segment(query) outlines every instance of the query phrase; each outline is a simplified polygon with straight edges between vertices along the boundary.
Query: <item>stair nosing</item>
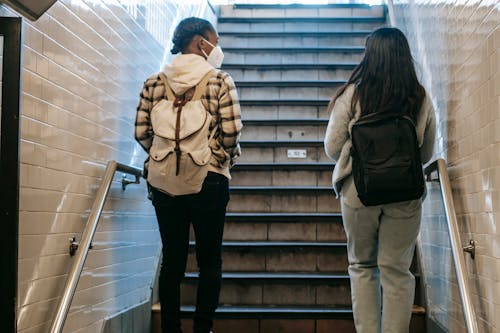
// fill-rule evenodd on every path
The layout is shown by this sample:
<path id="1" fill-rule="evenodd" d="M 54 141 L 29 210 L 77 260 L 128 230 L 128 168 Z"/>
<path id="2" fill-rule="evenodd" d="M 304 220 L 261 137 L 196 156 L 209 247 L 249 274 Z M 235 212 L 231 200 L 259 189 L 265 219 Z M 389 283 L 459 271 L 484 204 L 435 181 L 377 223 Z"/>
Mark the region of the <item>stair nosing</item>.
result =
<path id="1" fill-rule="evenodd" d="M 243 140 L 239 142 L 241 147 L 303 147 L 301 146 L 308 147 L 323 147 L 325 143 L 321 140 L 306 140 L 298 141 L 300 140 L 295 141 L 275 140 Z"/>
<path id="2" fill-rule="evenodd" d="M 222 65 L 222 70 L 231 69 L 249 69 L 272 70 L 276 69 L 285 70 L 308 69 L 352 69 L 358 65 L 358 63 L 324 63 L 312 64 L 308 63 L 286 64 L 258 64 L 260 63 L 251 64 L 247 63 L 243 64 L 234 63 L 230 64 L 226 64 Z"/>
<path id="3" fill-rule="evenodd" d="M 318 17 L 297 16 L 285 17 L 245 17 L 225 16 L 218 18 L 218 23 L 246 24 L 247 23 L 278 23 L 295 22 L 316 23 L 314 22 L 323 23 L 354 23 L 352 24 L 361 23 L 382 23 L 387 20 L 387 16 L 377 16 L 352 16 Z"/>
<path id="4" fill-rule="evenodd" d="M 300 162 L 295 163 L 291 162 L 279 162 L 275 163 L 238 163 L 233 166 L 232 171 L 240 171 L 271 170 L 286 170 L 290 169 L 301 170 L 329 170 L 333 171 L 334 165 L 333 163 L 327 162 L 308 163 Z"/>
<path id="5" fill-rule="evenodd" d="M 250 126 L 268 126 L 291 125 L 300 125 L 304 126 L 317 125 L 326 125 L 330 119 L 322 118 L 324 119 L 318 118 L 309 118 L 307 119 L 252 119 L 242 120 L 243 125 Z"/>
<path id="6" fill-rule="evenodd" d="M 320 87 L 318 88 L 325 87 L 330 87 L 341 86 L 347 82 L 344 80 L 338 80 L 334 81 L 235 81 L 235 85 L 239 88 L 244 87 L 254 88 L 269 87 Z"/>
<path id="7" fill-rule="evenodd" d="M 260 222 L 265 222 L 276 223 L 285 222 L 289 223 L 298 222 L 317 220 L 326 220 L 329 222 L 342 222 L 342 214 L 339 212 L 320 213 L 312 212 L 295 212 L 285 213 L 281 212 L 279 213 L 257 212 L 230 212 L 232 211 L 226 213 L 226 221 L 230 221 L 233 223 L 240 223 L 249 221 L 253 223 Z"/>
<path id="8" fill-rule="evenodd" d="M 315 242 L 293 241 L 286 241 L 288 242 L 280 241 L 223 241 L 222 246 L 226 248 L 231 248 L 248 247 L 252 248 L 261 247 L 277 247 L 288 248 L 286 247 L 295 248 L 301 247 L 318 248 L 326 247 L 333 248 L 342 248 L 347 246 L 347 242 Z M 193 239 L 188 243 L 192 248 L 196 243 Z"/>
<path id="9" fill-rule="evenodd" d="M 299 47 L 295 48 L 289 47 L 278 48 L 274 47 L 225 47 L 224 51 L 228 53 L 244 52 L 246 53 L 250 52 L 275 53 L 273 52 L 286 53 L 290 52 L 297 53 L 316 53 L 331 52 L 346 53 L 350 53 L 365 52 L 365 46 L 341 46 L 339 47 Z"/>
<path id="10" fill-rule="evenodd" d="M 306 9 L 313 8 L 311 9 L 326 8 L 371 8 L 372 6 L 367 4 L 359 3 L 341 3 L 331 4 L 333 3 L 327 4 L 298 4 L 300 3 L 282 4 L 238 4 L 231 5 L 236 9 L 272 9 L 281 8 L 285 9 L 289 8 L 298 9 L 298 8 L 302 9 Z M 383 4 L 379 6 L 383 6 L 386 8 Z"/>
<path id="11" fill-rule="evenodd" d="M 226 306 L 222 305 L 217 308 L 215 315 L 216 318 L 226 317 L 229 318 L 288 318 L 292 319 L 303 318 L 311 318 L 315 319 L 328 318 L 345 318 L 352 319 L 352 307 L 336 307 L 334 308 L 325 306 L 309 307 L 271 306 L 237 306 Z M 190 317 L 194 312 L 194 306 L 181 306 L 181 316 Z"/>
<path id="12" fill-rule="evenodd" d="M 358 36 L 367 36 L 373 31 L 369 30 L 354 30 L 352 31 L 342 31 L 320 32 L 219 32 L 219 37 L 228 36 L 236 36 L 248 38 L 265 37 L 316 37 L 320 38 L 325 37 L 336 37 L 343 36 L 347 37 Z"/>
<path id="13" fill-rule="evenodd" d="M 335 274 L 329 273 L 322 274 L 314 273 L 284 273 L 264 272 L 260 273 L 250 272 L 222 272 L 222 280 L 266 280 L 270 281 L 283 280 L 297 281 L 302 280 L 312 280 L 316 281 L 320 280 L 341 281 L 350 280 L 348 273 L 339 273 Z M 197 279 L 199 276 L 199 272 L 185 272 L 185 279 Z"/>
<path id="14" fill-rule="evenodd" d="M 250 100 L 242 99 L 240 101 L 240 105 L 243 106 L 282 106 L 286 105 L 291 106 L 300 106 L 323 107 L 327 107 L 329 100 L 308 100 L 300 99 L 294 100 L 296 99 L 268 100 L 270 99 L 264 100 Z"/>
<path id="15" fill-rule="evenodd" d="M 253 192 L 272 192 L 270 191 L 281 192 L 329 192 L 331 191 L 333 195 L 333 186 L 230 186 L 230 190 L 232 193 Z"/>

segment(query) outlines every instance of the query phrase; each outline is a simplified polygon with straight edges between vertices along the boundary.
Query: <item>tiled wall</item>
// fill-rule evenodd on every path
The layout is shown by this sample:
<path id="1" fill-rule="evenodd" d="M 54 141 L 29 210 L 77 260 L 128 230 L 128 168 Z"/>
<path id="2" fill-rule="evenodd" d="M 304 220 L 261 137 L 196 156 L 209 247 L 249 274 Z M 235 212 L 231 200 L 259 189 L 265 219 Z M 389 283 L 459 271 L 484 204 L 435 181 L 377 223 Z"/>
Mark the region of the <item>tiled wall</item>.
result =
<path id="1" fill-rule="evenodd" d="M 407 33 L 423 80 L 437 107 L 439 130 L 436 155 L 447 157 L 456 210 L 463 244 L 472 238 L 477 242 L 476 259 L 472 261 L 467 254 L 466 262 L 471 284 L 475 309 L 478 316 L 480 332 L 500 332 L 500 123 L 500 2 L 496 0 L 423 0 L 415 1 L 395 0 L 398 25 Z M 449 295 L 447 304 L 442 304 L 443 308 L 429 309 L 439 324 L 453 333 L 464 331 L 452 267 L 446 265 L 450 257 L 446 228 L 439 219 L 429 219 L 424 221 L 422 228 L 422 241 L 433 247 L 432 260 L 442 263 L 442 278 L 430 281 L 430 290 L 437 295 Z"/>
<path id="2" fill-rule="evenodd" d="M 22 81 L 19 253 L 18 332 L 47 332 L 64 285 L 67 272 L 73 260 L 68 253 L 69 237 L 80 237 L 107 161 L 112 160 L 141 167 L 145 155 L 133 139 L 133 127 L 139 92 L 145 79 L 160 69 L 170 47 L 169 42 L 172 30 L 181 18 L 193 15 L 214 17 L 205 0 L 191 1 L 60 0 L 36 22 L 24 20 L 24 33 Z M 117 175 L 113 184 L 66 323 L 65 332 L 100 332 L 104 319 L 148 301 L 157 265 L 160 246 L 155 217 L 150 203 L 146 198 L 145 185 L 132 185 L 122 192 L 120 184 L 121 175 Z M 19 16 L 2 4 L 0 11 L 1 16 Z"/>

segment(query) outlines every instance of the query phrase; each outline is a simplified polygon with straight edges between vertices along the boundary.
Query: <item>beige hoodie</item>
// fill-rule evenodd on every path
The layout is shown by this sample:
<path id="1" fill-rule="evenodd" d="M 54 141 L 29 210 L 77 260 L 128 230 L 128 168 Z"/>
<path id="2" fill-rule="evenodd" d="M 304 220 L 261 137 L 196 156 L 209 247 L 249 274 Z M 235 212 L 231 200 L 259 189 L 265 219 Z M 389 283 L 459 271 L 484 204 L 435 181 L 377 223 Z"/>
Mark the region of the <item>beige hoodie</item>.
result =
<path id="1" fill-rule="evenodd" d="M 191 88 L 197 85 L 201 80 L 209 71 L 215 68 L 207 62 L 203 57 L 195 54 L 181 54 L 174 57 L 171 63 L 164 66 L 163 70 L 168 80 L 170 86 L 176 95 L 181 95 Z"/>

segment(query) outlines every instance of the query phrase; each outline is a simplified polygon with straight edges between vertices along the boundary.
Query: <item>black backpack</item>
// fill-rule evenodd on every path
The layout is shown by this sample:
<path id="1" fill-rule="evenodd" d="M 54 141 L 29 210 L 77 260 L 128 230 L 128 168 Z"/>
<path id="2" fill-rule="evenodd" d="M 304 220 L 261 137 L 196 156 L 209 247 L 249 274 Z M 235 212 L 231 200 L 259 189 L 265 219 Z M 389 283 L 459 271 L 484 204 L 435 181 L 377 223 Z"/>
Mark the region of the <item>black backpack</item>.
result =
<path id="1" fill-rule="evenodd" d="M 371 206 L 417 199 L 423 195 L 425 185 L 414 121 L 406 115 L 391 113 L 372 113 L 362 117 L 353 125 L 351 134 L 352 138 L 351 156 L 353 161 L 352 166 L 354 181 L 360 201 L 366 206 Z"/>

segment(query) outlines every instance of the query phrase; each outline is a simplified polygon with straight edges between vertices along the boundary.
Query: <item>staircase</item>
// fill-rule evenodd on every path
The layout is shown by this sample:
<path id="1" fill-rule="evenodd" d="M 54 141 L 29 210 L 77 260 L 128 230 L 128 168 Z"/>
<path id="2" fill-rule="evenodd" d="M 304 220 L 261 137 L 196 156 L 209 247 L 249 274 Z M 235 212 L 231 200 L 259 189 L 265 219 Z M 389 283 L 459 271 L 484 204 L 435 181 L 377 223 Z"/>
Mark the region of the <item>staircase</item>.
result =
<path id="1" fill-rule="evenodd" d="M 292 333 L 355 332 L 352 317 L 346 246 L 339 205 L 331 186 L 332 163 L 324 154 L 323 141 L 328 117 L 326 106 L 336 88 L 343 84 L 354 67 L 362 57 L 365 38 L 370 31 L 386 22 L 384 6 L 346 5 L 238 5 L 222 7 L 218 23 L 220 43 L 226 55 L 223 67 L 234 79 L 240 95 L 244 126 L 241 142 L 242 156 L 232 170 L 231 193 L 224 236 L 223 283 L 215 328 L 215 333 Z M 185 282 L 182 287 L 183 315 L 190 319 L 194 310 L 197 276 L 193 242 Z M 425 332 L 423 315 L 413 314 L 412 332 Z M 155 329 L 158 333 L 159 306 L 155 305 L 153 312 Z M 186 321 L 183 325 L 185 332 L 190 332 L 192 322 Z"/>

